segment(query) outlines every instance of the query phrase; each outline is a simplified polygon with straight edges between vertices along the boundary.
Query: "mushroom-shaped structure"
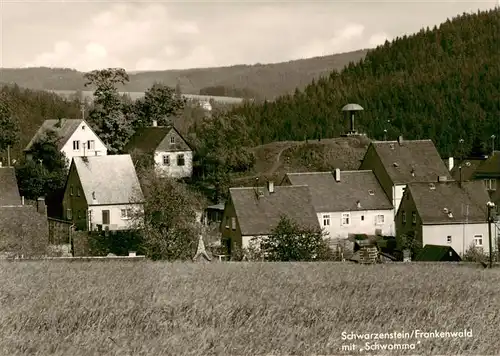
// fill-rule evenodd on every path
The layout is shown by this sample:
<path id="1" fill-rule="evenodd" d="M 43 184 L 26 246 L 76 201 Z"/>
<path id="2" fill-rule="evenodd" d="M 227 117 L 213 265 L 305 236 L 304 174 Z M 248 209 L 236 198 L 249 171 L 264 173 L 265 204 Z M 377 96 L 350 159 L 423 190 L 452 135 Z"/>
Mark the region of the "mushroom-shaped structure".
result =
<path id="1" fill-rule="evenodd" d="M 359 104 L 351 103 L 346 105 L 342 108 L 342 111 L 348 112 L 350 115 L 350 129 L 349 134 L 355 134 L 356 132 L 354 128 L 354 112 L 359 111 L 363 111 L 364 109 Z"/>

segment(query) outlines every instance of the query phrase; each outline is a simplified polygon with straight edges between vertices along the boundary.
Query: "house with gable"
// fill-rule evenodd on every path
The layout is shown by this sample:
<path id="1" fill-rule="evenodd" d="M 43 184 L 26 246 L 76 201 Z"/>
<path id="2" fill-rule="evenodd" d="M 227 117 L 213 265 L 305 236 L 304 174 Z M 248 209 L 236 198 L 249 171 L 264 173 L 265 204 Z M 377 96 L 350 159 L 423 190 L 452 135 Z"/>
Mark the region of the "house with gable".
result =
<path id="1" fill-rule="evenodd" d="M 154 119 L 153 126 L 140 128 L 133 135 L 125 146 L 124 151 L 128 153 L 132 153 L 136 150 L 149 155 L 153 158 L 156 167 L 162 176 L 177 178 L 182 178 L 191 177 L 193 170 L 193 151 L 188 143 L 174 126 L 158 126 Z"/>
<path id="2" fill-rule="evenodd" d="M 226 247 L 229 255 L 236 249 L 246 248 L 250 247 L 252 239 L 257 239 L 269 236 L 277 225 L 282 216 L 287 216 L 301 226 L 319 227 L 318 221 L 312 203 L 311 195 L 307 186 L 275 186 L 273 182 L 268 182 L 266 187 L 241 187 L 229 189 L 229 198 L 225 203 L 225 207 L 220 227 L 222 236 L 221 244 Z"/>
<path id="3" fill-rule="evenodd" d="M 293 185 L 303 185 L 308 186 L 312 197 L 312 202 L 319 224 L 328 234 L 331 239 L 346 239 L 350 236 L 360 234 L 372 236 L 379 235 L 394 236 L 395 232 L 393 205 L 380 185 L 372 171 L 342 171 L 336 168 L 334 172 L 287 173 L 282 184 Z"/>
<path id="4" fill-rule="evenodd" d="M 31 251 L 37 248 L 37 242 L 42 246 L 48 243 L 49 233 L 49 229 L 46 209 L 43 197 L 39 198 L 35 207 L 30 205 L 24 205 L 24 199 L 20 196 L 14 167 L 2 167 L 0 164 L 0 254 L 5 253 L 9 253 L 22 254 L 35 252 L 44 254 L 46 251 Z"/>
<path id="5" fill-rule="evenodd" d="M 144 198 L 134 166 L 130 155 L 119 155 L 96 156 L 82 157 L 74 157 L 70 167 L 64 193 L 63 204 L 65 219 L 73 222 L 78 230 L 126 230 L 134 227 L 134 216 L 143 210 Z"/>
<path id="6" fill-rule="evenodd" d="M 413 182 L 432 182 L 439 178 L 446 181 L 452 179 L 449 171 L 439 154 L 432 140 L 404 140 L 401 135 L 397 141 L 372 141 L 369 146 L 360 166 L 359 170 L 372 170 L 392 203 L 396 214 L 403 195 L 404 190 L 407 184 Z"/>
<path id="7" fill-rule="evenodd" d="M 488 193 L 483 183 L 479 181 L 465 182 L 450 181 L 442 182 L 436 180 L 432 182 L 413 182 L 409 183 L 403 195 L 400 207 L 396 216 L 396 226 L 398 238 L 398 248 L 402 248 L 405 242 L 403 237 L 413 237 L 421 247 L 428 245 L 449 246 L 461 256 L 473 245 L 482 248 L 484 252 L 489 253 L 488 218 L 488 211 L 487 204 L 489 200 Z M 491 237 L 496 241 L 496 236 Z M 492 246 L 497 246 L 495 241 Z"/>
<path id="8" fill-rule="evenodd" d="M 107 155 L 107 148 L 104 143 L 83 119 L 68 119 L 62 118 L 55 120 L 46 120 L 32 138 L 24 150 L 26 157 L 31 159 L 31 149 L 35 142 L 43 138 L 46 133 L 50 130 L 54 131 L 59 136 L 58 149 L 63 152 L 68 160 L 69 165 L 73 157 L 90 156 L 98 156 Z"/>

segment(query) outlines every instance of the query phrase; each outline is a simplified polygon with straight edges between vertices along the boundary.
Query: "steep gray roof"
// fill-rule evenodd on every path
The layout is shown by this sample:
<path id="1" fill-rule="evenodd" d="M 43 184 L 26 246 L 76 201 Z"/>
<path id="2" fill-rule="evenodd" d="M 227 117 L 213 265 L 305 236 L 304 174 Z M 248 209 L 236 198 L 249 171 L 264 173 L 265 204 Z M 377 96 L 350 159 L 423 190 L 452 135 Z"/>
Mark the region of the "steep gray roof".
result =
<path id="1" fill-rule="evenodd" d="M 448 180 L 452 179 L 450 173 L 440 156 L 432 140 L 404 140 L 401 144 L 397 141 L 373 141 L 371 144 L 375 150 L 389 176 L 394 184 L 406 184 L 412 182 L 427 182 L 437 180 L 437 176 L 446 176 Z M 413 170 L 414 176 L 412 174 Z"/>
<path id="2" fill-rule="evenodd" d="M 175 127 L 171 126 L 156 126 L 152 127 L 147 127 L 139 128 L 129 140 L 124 148 L 124 152 L 131 152 L 134 148 L 144 152 L 151 153 L 155 151 L 171 152 L 182 151 L 191 151 L 191 148 L 187 142 Z M 170 140 L 171 135 L 175 137 L 175 143 L 171 145 Z"/>
<path id="3" fill-rule="evenodd" d="M 84 121 L 81 119 L 51 119 L 49 120 L 45 120 L 41 126 L 30 141 L 24 150 L 25 151 L 29 151 L 35 142 L 43 137 L 45 133 L 49 130 L 54 130 L 58 135 L 60 139 L 58 142 L 58 150 L 62 149 L 64 145 L 69 139 L 72 135 Z"/>
<path id="4" fill-rule="evenodd" d="M 123 155 L 91 156 L 87 157 L 73 157 L 73 163 L 78 173 L 88 205 L 121 204 L 126 204 L 132 202 L 142 202 L 144 198 L 134 166 L 130 155 L 125 154 Z M 93 192 L 95 192 L 95 203 L 93 197 Z"/>
<path id="5" fill-rule="evenodd" d="M 332 172 L 290 173 L 289 172 L 286 176 L 292 185 L 307 185 L 311 193 L 313 206 L 317 212 L 335 212 L 365 210 L 377 210 L 392 209 L 393 207 L 372 171 L 366 170 L 361 171 L 340 171 L 340 181 L 337 182 Z M 358 207 L 357 201 L 359 201 L 361 207 Z"/>
<path id="6" fill-rule="evenodd" d="M 21 205 L 21 200 L 14 168 L 12 167 L 0 167 L 0 206 L 14 206 Z"/>
<path id="7" fill-rule="evenodd" d="M 261 197 L 257 196 L 255 188 L 251 187 L 237 188 L 230 188 L 230 197 L 233 203 L 241 230 L 242 236 L 263 235 L 270 234 L 273 229 L 278 225 L 281 215 L 286 215 L 297 223 L 302 226 L 308 226 L 319 227 L 318 219 L 311 202 L 311 196 L 307 186 L 274 186 L 274 193 L 269 193 L 265 188 L 259 188 L 265 195 Z"/>
<path id="8" fill-rule="evenodd" d="M 27 205 L 22 206 L 10 207 L 0 207 L 0 250 L 8 250 L 15 246 L 20 240 L 21 242 L 23 236 L 34 236 L 41 241 L 48 241 L 48 233 L 49 233 L 47 216 L 39 213 L 33 206 Z"/>
<path id="9" fill-rule="evenodd" d="M 455 180 L 460 181 L 460 180 L 465 181 L 472 180 L 476 171 L 481 164 L 485 161 L 485 159 L 471 158 L 470 159 L 458 160 L 454 163 L 454 166 L 450 173 Z M 460 171 L 460 166 L 461 168 L 461 174 Z"/>
<path id="10" fill-rule="evenodd" d="M 487 217 L 487 209 L 486 205 L 489 200 L 489 195 L 482 181 L 463 182 L 461 188 L 459 182 L 453 181 L 448 182 L 420 183 L 411 183 L 407 185 L 415 204 L 419 215 L 423 224 L 439 224 L 474 223 L 486 223 Z M 451 216 L 447 215 L 450 210 Z M 469 206 L 467 215 L 467 205 Z"/>

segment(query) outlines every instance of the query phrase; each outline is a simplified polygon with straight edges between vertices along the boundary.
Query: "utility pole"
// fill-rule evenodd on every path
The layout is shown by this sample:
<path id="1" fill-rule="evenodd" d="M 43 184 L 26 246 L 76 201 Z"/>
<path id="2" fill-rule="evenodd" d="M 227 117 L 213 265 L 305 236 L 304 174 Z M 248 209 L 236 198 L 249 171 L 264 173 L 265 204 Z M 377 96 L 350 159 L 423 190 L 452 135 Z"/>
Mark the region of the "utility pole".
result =
<path id="1" fill-rule="evenodd" d="M 495 135 L 491 135 L 492 143 L 492 155 L 494 155 L 495 147 L 495 140 L 496 136 Z"/>
<path id="2" fill-rule="evenodd" d="M 10 167 L 11 165 L 10 150 L 10 145 L 8 145 L 7 148 L 7 166 Z"/>
<path id="3" fill-rule="evenodd" d="M 492 237 L 491 224 L 493 220 L 493 218 L 491 212 L 495 205 L 493 202 L 489 201 L 487 204 L 488 214 L 488 227 L 489 247 L 489 267 L 492 268 Z"/>

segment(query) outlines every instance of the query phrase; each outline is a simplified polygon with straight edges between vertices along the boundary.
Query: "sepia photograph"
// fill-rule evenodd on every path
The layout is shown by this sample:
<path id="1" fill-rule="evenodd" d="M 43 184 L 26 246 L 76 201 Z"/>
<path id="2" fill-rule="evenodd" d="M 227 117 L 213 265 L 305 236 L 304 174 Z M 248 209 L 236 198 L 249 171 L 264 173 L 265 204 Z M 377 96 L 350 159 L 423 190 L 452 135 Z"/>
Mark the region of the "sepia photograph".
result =
<path id="1" fill-rule="evenodd" d="M 500 0 L 312 0 L 0 0 L 0 356 L 216 356 L 500 355 L 500 65 Z"/>

